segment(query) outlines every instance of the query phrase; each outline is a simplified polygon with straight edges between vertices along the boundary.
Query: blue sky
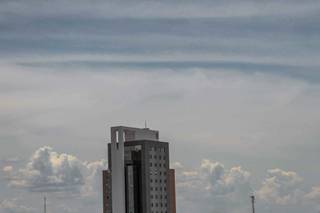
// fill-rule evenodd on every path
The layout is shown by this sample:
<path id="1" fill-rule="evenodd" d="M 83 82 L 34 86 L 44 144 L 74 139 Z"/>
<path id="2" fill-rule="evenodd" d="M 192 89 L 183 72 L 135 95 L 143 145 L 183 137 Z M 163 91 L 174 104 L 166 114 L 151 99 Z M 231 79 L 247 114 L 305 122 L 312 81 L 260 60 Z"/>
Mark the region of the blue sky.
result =
<path id="1" fill-rule="evenodd" d="M 52 212 L 101 212 L 100 169 L 105 168 L 106 148 L 110 126 L 121 125 L 143 127 L 146 119 L 150 128 L 160 130 L 160 139 L 171 142 L 171 165 L 177 169 L 178 212 L 190 213 L 199 211 L 211 213 L 228 212 L 248 212 L 250 207 L 247 194 L 256 193 L 259 212 L 320 212 L 319 134 L 320 109 L 320 39 L 320 2 L 315 0 L 300 1 L 296 0 L 227 1 L 217 0 L 184 1 L 180 0 L 139 1 L 63 0 L 42 1 L 2 0 L 0 6 L 0 173 L 0 212 L 37 212 L 40 205 L 37 200 L 46 193 L 49 198 Z M 46 165 L 43 170 L 39 168 L 40 164 Z"/>

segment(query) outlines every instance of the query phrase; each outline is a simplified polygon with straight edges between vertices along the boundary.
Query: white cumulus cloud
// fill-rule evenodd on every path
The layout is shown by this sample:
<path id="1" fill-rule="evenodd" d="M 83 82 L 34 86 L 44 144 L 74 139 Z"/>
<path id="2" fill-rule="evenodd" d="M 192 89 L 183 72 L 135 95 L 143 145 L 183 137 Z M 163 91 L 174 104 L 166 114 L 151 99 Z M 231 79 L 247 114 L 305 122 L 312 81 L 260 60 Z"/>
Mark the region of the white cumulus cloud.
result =
<path id="1" fill-rule="evenodd" d="M 258 197 L 263 200 L 270 203 L 274 203 L 284 205 L 300 202 L 303 195 L 303 193 L 301 189 L 301 185 L 303 180 L 298 174 L 292 171 L 286 171 L 276 168 L 278 169 L 273 169 L 269 170 L 266 178 L 263 182 L 262 186 L 257 192 Z"/>
<path id="2" fill-rule="evenodd" d="M 204 158 L 198 168 L 189 170 L 180 165 L 179 169 L 177 171 L 177 180 L 178 202 L 182 209 L 192 208 L 197 203 L 198 203 L 202 211 L 207 211 L 222 212 L 226 211 L 231 212 L 238 210 L 238 212 L 245 212 L 243 203 L 247 202 L 247 199 L 243 201 L 243 194 L 250 194 L 251 191 L 250 180 L 251 173 L 238 166 L 232 167 L 228 170 L 221 162 L 215 162 Z"/>
<path id="3" fill-rule="evenodd" d="M 11 177 L 10 184 L 12 186 L 29 189 L 31 191 L 45 192 L 56 191 L 62 191 L 83 192 L 85 195 L 94 191 L 93 186 L 98 176 L 101 175 L 101 171 L 105 166 L 105 161 L 87 162 L 83 162 L 73 155 L 55 152 L 51 147 L 46 146 L 40 148 L 34 152 L 29 161 L 24 168 L 20 169 Z"/>

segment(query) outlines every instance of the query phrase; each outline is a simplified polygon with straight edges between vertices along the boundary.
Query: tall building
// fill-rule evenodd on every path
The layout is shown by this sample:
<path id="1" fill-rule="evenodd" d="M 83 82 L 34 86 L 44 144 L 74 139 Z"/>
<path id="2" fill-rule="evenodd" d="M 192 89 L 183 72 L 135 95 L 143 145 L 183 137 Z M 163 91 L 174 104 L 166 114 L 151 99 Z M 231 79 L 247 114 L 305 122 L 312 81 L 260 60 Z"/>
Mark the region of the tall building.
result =
<path id="1" fill-rule="evenodd" d="M 175 213 L 176 209 L 175 198 L 175 181 L 174 170 L 169 168 L 169 143 L 159 141 L 159 132 L 145 128 L 137 128 L 119 126 L 115 127 L 111 127 L 111 143 L 108 144 L 108 164 L 109 170 L 103 171 L 103 209 L 104 213 Z"/>

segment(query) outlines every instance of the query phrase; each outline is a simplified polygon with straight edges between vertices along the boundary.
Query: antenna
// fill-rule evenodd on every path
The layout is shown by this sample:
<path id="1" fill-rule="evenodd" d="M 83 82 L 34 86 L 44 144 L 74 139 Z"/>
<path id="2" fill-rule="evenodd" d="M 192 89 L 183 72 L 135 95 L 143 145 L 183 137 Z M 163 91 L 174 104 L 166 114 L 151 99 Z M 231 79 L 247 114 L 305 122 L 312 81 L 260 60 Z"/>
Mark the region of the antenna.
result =
<path id="1" fill-rule="evenodd" d="M 147 130 L 147 121 L 145 119 L 145 127 Z"/>
<path id="2" fill-rule="evenodd" d="M 46 213 L 46 196 L 44 196 L 44 213 Z"/>
<path id="3" fill-rule="evenodd" d="M 255 213 L 255 196 L 253 195 L 251 196 L 249 197 L 251 197 L 252 209 L 252 213 Z"/>

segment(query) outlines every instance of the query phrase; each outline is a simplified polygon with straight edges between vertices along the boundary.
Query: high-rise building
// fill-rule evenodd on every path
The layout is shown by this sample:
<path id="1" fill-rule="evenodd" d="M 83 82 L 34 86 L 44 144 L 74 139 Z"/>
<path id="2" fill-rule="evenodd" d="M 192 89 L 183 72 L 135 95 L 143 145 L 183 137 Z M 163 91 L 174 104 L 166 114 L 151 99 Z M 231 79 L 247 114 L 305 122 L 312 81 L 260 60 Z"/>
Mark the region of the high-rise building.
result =
<path id="1" fill-rule="evenodd" d="M 108 164 L 109 170 L 103 171 L 103 209 L 104 213 L 175 213 L 176 209 L 175 202 L 175 181 L 174 170 L 169 168 L 169 143 L 159 141 L 159 132 L 145 128 L 137 128 L 119 126 L 115 127 L 111 127 L 111 143 L 108 144 Z"/>

